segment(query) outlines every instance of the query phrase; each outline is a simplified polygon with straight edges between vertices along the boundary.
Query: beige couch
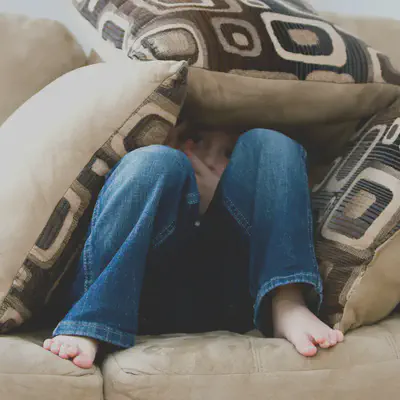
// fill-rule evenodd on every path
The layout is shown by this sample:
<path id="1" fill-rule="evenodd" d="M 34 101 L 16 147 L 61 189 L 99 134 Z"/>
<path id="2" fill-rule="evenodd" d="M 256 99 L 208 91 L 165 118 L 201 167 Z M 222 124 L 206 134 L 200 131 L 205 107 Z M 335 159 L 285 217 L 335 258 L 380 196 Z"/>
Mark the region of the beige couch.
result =
<path id="1" fill-rule="evenodd" d="M 347 400 L 394 400 L 400 397 L 400 316 L 394 316 L 376 325 L 359 329 L 348 334 L 344 343 L 331 350 L 322 351 L 313 359 L 306 359 L 297 354 L 289 343 L 283 340 L 262 338 L 256 333 L 242 336 L 228 333 L 211 333 L 203 335 L 179 335 L 163 337 L 142 337 L 135 348 L 109 355 L 102 364 L 89 370 L 82 370 L 42 349 L 41 344 L 47 332 L 24 333 L 0 337 L 0 400 L 44 399 L 73 400 L 120 400 L 124 399 L 141 400 L 237 400 L 249 399 L 270 400 L 320 400 L 338 399 Z M 400 65 L 400 53 L 389 49 L 382 48 L 379 40 L 380 34 L 398 41 L 400 30 L 400 23 L 382 20 L 358 20 L 330 15 L 331 19 L 366 39 L 377 48 L 392 55 L 395 63 Z"/>

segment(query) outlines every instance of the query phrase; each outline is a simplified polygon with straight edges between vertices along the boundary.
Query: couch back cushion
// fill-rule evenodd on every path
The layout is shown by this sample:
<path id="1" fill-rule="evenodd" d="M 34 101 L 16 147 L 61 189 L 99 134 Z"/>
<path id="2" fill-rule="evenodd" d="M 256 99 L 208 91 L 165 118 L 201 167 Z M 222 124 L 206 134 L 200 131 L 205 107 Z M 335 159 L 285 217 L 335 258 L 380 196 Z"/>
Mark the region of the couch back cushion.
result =
<path id="1" fill-rule="evenodd" d="M 400 50 L 399 46 L 394 45 L 395 39 L 399 37 L 400 33 L 400 19 L 395 19 L 372 17 L 344 15 L 333 13 L 324 13 L 320 14 L 327 20 L 344 30 L 361 39 L 380 52 L 389 56 L 392 63 L 398 70 L 400 67 Z"/>
<path id="2" fill-rule="evenodd" d="M 64 26 L 58 22 L 44 19 L 32 19 L 25 16 L 4 14 L 0 14 L 0 47 L 1 51 L 0 64 L 0 125 L 21 105 L 28 99 L 48 84 L 65 73 L 82 66 L 86 64 L 86 57 L 83 51 L 76 41 Z"/>

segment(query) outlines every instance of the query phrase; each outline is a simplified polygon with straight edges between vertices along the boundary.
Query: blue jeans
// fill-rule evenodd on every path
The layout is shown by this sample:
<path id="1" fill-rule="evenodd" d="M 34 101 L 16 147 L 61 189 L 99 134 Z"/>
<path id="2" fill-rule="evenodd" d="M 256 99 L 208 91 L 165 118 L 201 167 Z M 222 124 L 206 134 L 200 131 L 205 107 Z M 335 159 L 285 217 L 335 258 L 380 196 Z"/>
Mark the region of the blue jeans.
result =
<path id="1" fill-rule="evenodd" d="M 256 129 L 241 136 L 235 148 L 229 164 L 222 177 L 211 205 L 204 216 L 199 217 L 199 194 L 193 169 L 185 153 L 163 146 L 150 146 L 136 150 L 125 156 L 108 176 L 96 204 L 88 234 L 69 293 L 70 310 L 54 331 L 54 335 L 75 335 L 86 336 L 124 348 L 134 346 L 136 334 L 155 334 L 177 332 L 197 332 L 221 329 L 242 332 L 262 325 L 269 317 L 264 303 L 269 293 L 279 286 L 303 282 L 310 307 L 317 310 L 322 296 L 321 281 L 314 252 L 311 208 L 307 181 L 305 152 L 300 145 L 283 135 L 274 131 Z"/>

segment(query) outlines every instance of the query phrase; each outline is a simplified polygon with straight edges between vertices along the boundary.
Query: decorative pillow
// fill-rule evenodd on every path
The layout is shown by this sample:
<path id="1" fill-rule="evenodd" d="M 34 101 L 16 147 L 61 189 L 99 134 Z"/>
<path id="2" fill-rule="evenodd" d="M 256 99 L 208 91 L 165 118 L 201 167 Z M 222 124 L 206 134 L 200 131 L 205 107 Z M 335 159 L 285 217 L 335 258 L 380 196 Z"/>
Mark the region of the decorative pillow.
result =
<path id="1" fill-rule="evenodd" d="M 4 332 L 26 320 L 44 305 L 73 258 L 74 252 L 78 252 L 86 232 L 93 205 L 107 173 L 126 153 L 138 147 L 164 142 L 170 129 L 175 123 L 185 96 L 187 68 L 185 62 L 160 62 L 140 63 L 124 62 L 92 65 L 70 72 L 49 85 L 21 106 L 0 128 L 0 147 L 2 154 L 0 161 L 0 331 Z"/>
<path id="2" fill-rule="evenodd" d="M 99 32 L 105 41 L 134 60 L 187 60 L 190 64 L 188 95 L 184 111 L 192 118 L 204 122 L 241 125 L 247 128 L 256 127 L 275 128 L 302 142 L 313 157 L 333 160 L 340 152 L 361 121 L 387 108 L 398 97 L 400 77 L 386 57 L 368 46 L 364 42 L 318 16 L 310 6 L 300 0 L 198 0 L 191 2 L 151 0 L 147 1 L 137 0 L 72 0 L 79 11 Z M 111 51 L 104 55 L 99 51 L 106 62 L 110 59 Z"/>
<path id="3" fill-rule="evenodd" d="M 0 47 L 1 51 L 0 64 L 0 125 L 24 102 L 48 84 L 63 74 L 86 64 L 86 57 L 83 51 L 72 36 L 63 25 L 55 21 L 40 19 L 31 19 L 24 16 L 16 15 L 0 14 Z"/>
<path id="4" fill-rule="evenodd" d="M 325 284 L 325 299 L 322 312 L 329 317 L 329 322 L 344 331 L 375 322 L 387 316 L 400 303 L 400 266 L 399 261 L 400 235 L 400 98 L 387 110 L 375 116 L 359 133 L 349 145 L 349 149 L 342 157 L 338 158 L 322 183 L 314 188 L 313 201 L 319 227 L 317 234 L 317 254 Z"/>

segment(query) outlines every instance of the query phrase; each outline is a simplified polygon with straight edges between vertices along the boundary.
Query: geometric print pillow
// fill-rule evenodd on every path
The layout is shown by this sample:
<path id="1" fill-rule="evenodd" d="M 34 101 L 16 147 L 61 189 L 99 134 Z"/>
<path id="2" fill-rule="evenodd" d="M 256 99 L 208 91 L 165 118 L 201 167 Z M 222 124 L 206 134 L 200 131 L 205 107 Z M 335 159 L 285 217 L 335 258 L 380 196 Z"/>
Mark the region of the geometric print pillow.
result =
<path id="1" fill-rule="evenodd" d="M 313 202 L 314 212 L 317 218 L 317 256 L 324 281 L 324 301 L 321 312 L 330 323 L 345 331 L 376 322 L 390 314 L 400 301 L 400 132 L 400 99 L 387 110 L 377 115 L 362 128 L 349 144 L 348 151 L 335 161 L 331 170 L 322 182 L 313 189 Z"/>
<path id="2" fill-rule="evenodd" d="M 61 77 L 46 87 L 21 106 L 0 128 L 0 147 L 2 154 L 0 161 L 0 263 L 0 333 L 20 325 L 43 307 L 64 275 L 83 242 L 93 207 L 106 175 L 123 156 L 138 147 L 165 142 L 170 130 L 175 124 L 186 94 L 187 65 L 183 62 L 165 62 L 133 63 L 125 60 L 121 62 L 93 65 L 75 70 Z"/>
<path id="3" fill-rule="evenodd" d="M 395 73 L 387 57 L 370 48 L 359 39 L 324 20 L 305 2 L 298 0 L 197 0 L 192 2 L 151 0 L 147 1 L 135 0 L 123 1 L 101 0 L 72 0 L 77 9 L 98 31 L 102 38 L 133 59 L 146 60 L 185 60 L 193 67 L 226 73 L 246 74 L 262 79 L 289 79 L 351 83 L 384 82 L 400 84 L 400 76 Z"/>

